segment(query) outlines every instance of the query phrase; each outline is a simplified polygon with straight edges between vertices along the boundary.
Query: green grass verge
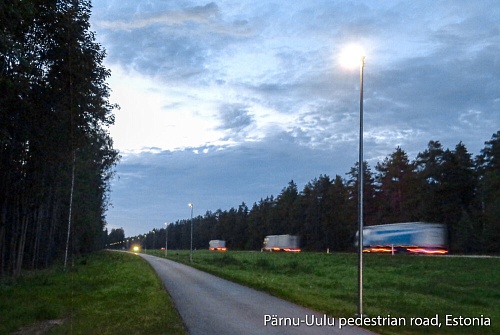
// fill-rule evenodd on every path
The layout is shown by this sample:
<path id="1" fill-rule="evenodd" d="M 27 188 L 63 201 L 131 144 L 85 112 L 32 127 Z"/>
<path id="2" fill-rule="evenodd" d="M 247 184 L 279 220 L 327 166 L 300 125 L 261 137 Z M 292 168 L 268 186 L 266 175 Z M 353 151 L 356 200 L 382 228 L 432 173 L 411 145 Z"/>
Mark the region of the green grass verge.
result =
<path id="1" fill-rule="evenodd" d="M 181 319 L 167 294 L 163 288 L 161 282 L 147 262 L 135 255 L 115 252 L 106 252 L 102 251 L 77 260 L 75 266 L 65 272 L 58 268 L 25 274 L 15 282 L 4 280 L 0 282 L 0 334 L 10 334 L 26 326 L 42 327 L 46 320 L 58 319 L 63 321 L 62 325 L 54 326 L 47 334 L 183 334 L 187 334 Z"/>
<path id="2" fill-rule="evenodd" d="M 370 330 L 383 334 L 500 334 L 500 258 L 467 258 L 366 254 L 364 258 L 364 312 L 369 317 L 392 317 L 403 318 L 406 323 L 405 327 L 369 327 Z M 192 265 L 200 269 L 217 275 L 270 293 L 274 295 L 331 316 L 340 317 L 353 317 L 357 310 L 357 254 L 334 254 L 304 253 L 295 254 L 228 251 L 224 253 L 205 251 L 195 251 Z M 472 326 L 446 325 L 446 315 L 452 315 L 456 318 L 482 318 L 483 326 Z M 410 325 L 412 318 L 434 318 L 437 314 L 442 327 Z M 169 251 L 169 258 L 189 265 L 189 251 Z M 148 251 L 148 253 L 164 256 L 164 251 Z M 484 326 L 488 317 L 492 325 Z M 426 320 L 413 319 L 413 323 Z"/>

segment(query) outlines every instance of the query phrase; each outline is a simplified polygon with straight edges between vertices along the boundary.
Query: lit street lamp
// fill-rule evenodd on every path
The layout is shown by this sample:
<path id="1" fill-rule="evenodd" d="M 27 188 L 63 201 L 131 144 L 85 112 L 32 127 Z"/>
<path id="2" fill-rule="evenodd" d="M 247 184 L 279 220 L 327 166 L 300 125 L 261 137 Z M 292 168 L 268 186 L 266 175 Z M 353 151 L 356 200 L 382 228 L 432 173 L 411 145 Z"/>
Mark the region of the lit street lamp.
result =
<path id="1" fill-rule="evenodd" d="M 192 262 L 192 258 L 193 240 L 193 209 L 194 205 L 191 203 L 189 203 L 188 206 L 191 207 L 191 217 L 190 224 L 191 228 L 190 235 L 190 262 Z"/>
<path id="2" fill-rule="evenodd" d="M 341 57 L 341 61 L 344 66 L 350 67 L 359 66 L 360 72 L 360 110 L 359 133 L 359 149 L 358 172 L 358 299 L 358 316 L 362 318 L 363 316 L 363 177 L 364 173 L 363 158 L 363 82 L 365 59 L 364 51 L 358 46 L 351 45 L 344 50 Z"/>

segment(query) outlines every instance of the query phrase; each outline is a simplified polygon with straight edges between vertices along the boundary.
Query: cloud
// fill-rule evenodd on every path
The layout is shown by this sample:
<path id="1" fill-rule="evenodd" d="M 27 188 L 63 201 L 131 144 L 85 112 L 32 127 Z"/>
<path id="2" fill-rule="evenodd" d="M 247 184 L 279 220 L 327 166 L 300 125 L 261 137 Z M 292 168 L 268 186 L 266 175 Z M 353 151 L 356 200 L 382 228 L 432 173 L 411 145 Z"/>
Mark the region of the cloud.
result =
<path id="1" fill-rule="evenodd" d="M 149 14 L 130 20 L 102 21 L 98 22 L 98 24 L 101 28 L 115 30 L 128 30 L 141 29 L 156 24 L 161 25 L 174 26 L 192 23 L 205 24 L 210 23 L 218 15 L 219 11 L 218 6 L 212 2 L 203 6 L 199 6 L 189 7 L 178 10 L 170 10 L 159 13 L 153 15 Z"/>
<path id="2" fill-rule="evenodd" d="M 238 104 L 232 104 L 228 105 L 223 105 L 221 108 L 219 117 L 221 121 L 221 125 L 217 128 L 227 132 L 231 133 L 235 135 L 242 132 L 246 128 L 250 126 L 254 121 L 252 116 L 246 107 L 246 106 Z"/>

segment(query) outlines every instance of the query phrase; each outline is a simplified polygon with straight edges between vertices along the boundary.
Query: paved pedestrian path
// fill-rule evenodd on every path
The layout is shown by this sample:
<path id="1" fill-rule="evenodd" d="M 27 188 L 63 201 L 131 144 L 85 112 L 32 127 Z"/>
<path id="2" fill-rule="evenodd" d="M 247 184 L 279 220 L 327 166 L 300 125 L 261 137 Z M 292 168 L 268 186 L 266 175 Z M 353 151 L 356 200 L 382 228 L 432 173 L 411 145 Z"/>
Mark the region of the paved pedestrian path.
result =
<path id="1" fill-rule="evenodd" d="M 318 313 L 267 294 L 217 277 L 182 264 L 158 257 L 142 254 L 138 255 L 148 261 L 158 274 L 185 323 L 190 335 L 263 335 L 268 334 L 285 335 L 333 335 L 337 334 L 350 335 L 374 335 L 374 333 L 357 327 L 340 327 L 338 320 Z"/>

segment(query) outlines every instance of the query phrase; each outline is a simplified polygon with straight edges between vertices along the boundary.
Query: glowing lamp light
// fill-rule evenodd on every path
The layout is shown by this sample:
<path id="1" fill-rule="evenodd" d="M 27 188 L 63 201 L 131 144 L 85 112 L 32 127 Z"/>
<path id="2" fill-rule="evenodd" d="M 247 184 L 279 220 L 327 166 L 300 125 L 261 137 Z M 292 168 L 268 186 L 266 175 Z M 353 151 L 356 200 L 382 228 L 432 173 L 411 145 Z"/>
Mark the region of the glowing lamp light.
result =
<path id="1" fill-rule="evenodd" d="M 348 68 L 359 68 L 359 67 L 365 56 L 364 50 L 360 45 L 352 44 L 345 47 L 342 51 L 340 55 L 340 63 L 343 67 Z"/>

